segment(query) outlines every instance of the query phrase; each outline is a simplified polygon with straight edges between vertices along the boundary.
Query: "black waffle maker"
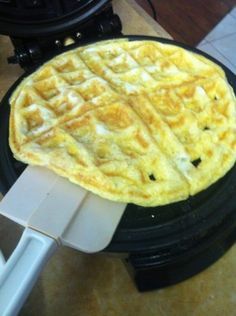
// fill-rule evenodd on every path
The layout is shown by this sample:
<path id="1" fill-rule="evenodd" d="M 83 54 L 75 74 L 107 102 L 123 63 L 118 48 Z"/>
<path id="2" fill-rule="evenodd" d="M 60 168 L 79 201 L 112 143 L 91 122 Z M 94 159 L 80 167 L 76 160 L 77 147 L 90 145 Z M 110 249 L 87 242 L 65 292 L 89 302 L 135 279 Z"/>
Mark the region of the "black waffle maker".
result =
<path id="1" fill-rule="evenodd" d="M 184 201 L 160 207 L 145 208 L 129 203 L 111 242 L 104 252 L 109 253 L 114 253 L 122 258 L 132 275 L 139 290 L 143 291 L 160 288 L 183 281 L 206 268 L 224 254 L 236 240 L 236 165 L 225 176 L 206 190 Z M 22 67 L 27 70 L 9 90 L 1 101 L 0 110 L 0 185 L 1 192 L 6 193 L 26 166 L 15 160 L 12 155 L 8 143 L 9 97 L 21 80 L 47 59 L 59 53 L 78 46 L 103 39 L 107 34 L 111 38 L 120 36 L 121 27 L 119 18 L 113 14 L 110 1 L 63 1 L 69 6 L 57 7 L 64 2 L 54 1 L 49 4 L 45 1 L 18 1 L 27 4 L 25 8 L 14 6 L 11 1 L 4 1 L 4 6 L 0 0 L 0 32 L 10 36 L 15 47 L 15 55 L 9 58 L 9 62 L 19 62 Z M 128 36 L 129 40 L 143 40 L 148 39 L 174 44 L 203 55 L 217 63 L 224 69 L 228 79 L 236 94 L 236 77 L 230 70 L 208 55 L 186 45 L 165 39 L 142 36 Z M 32 22 L 36 30 L 23 38 L 20 29 L 23 23 L 20 17 L 28 10 L 42 13 L 33 15 L 41 18 L 40 23 L 27 21 L 28 25 Z M 14 9 L 8 19 L 3 19 L 2 7 L 8 8 L 12 5 Z M 63 47 L 63 39 L 69 36 L 76 42 L 68 47 Z M 30 47 L 37 47 L 36 51 L 41 53 L 32 54 Z M 91 22 L 96 33 L 91 34 L 90 30 Z M 52 3 L 58 4 L 53 8 Z M 26 29 L 25 24 L 21 30 Z M 27 7 L 32 2 L 32 6 Z"/>

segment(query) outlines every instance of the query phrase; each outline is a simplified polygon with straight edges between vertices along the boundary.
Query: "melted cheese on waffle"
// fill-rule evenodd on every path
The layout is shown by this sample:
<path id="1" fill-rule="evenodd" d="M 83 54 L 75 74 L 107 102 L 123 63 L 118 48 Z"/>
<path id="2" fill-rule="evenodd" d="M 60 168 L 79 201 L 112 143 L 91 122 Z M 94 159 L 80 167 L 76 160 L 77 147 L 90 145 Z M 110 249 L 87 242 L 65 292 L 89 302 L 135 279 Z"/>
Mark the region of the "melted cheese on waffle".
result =
<path id="1" fill-rule="evenodd" d="M 78 48 L 67 52 L 52 59 L 27 78 L 22 81 L 11 97 L 10 134 L 10 146 L 16 158 L 29 164 L 46 166 L 59 174 L 97 194 L 108 199 L 147 206 L 163 205 L 185 199 L 208 187 L 223 176 L 234 165 L 236 158 L 236 102 L 234 94 L 221 68 L 206 58 L 172 45 L 149 41 L 112 40 Z"/>

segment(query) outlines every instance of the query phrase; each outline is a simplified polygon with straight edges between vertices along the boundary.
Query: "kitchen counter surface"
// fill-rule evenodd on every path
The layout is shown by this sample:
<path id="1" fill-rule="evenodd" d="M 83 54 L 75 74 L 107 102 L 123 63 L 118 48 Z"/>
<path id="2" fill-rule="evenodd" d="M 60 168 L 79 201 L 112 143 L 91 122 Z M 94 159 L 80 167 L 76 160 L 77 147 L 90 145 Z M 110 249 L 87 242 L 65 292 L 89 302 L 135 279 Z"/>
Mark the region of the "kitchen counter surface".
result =
<path id="1" fill-rule="evenodd" d="M 20 316 L 57 316 L 61 315 L 74 316 L 134 316 L 187 316 L 218 315 L 231 316 L 236 315 L 236 246 L 233 246 L 224 256 L 209 268 L 197 275 L 177 285 L 160 290 L 141 294 L 136 289 L 134 284 L 121 260 L 117 258 L 103 254 L 87 255 L 68 248 L 61 248 L 48 263 L 21 312 Z M 155 22 L 132 0 L 118 0 L 114 2 L 115 9 L 119 14 L 123 22 L 125 34 L 138 34 L 157 35 L 163 37 L 171 37 Z M 17 65 L 7 65 L 6 59 L 12 50 L 8 38 L 0 36 L 0 96 L 1 98 L 22 71 Z M 7 258 L 15 246 L 22 232 L 21 227 L 0 216 L 0 247 Z"/>

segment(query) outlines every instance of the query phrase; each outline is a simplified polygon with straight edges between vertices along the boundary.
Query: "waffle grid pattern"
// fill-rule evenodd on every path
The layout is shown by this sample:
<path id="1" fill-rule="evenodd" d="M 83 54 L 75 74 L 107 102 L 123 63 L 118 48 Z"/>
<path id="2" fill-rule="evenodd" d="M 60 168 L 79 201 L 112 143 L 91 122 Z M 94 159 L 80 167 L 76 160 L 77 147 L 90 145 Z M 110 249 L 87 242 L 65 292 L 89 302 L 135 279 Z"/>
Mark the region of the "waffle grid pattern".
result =
<path id="1" fill-rule="evenodd" d="M 68 163 L 63 164 L 62 158 L 53 168 L 52 161 L 57 159 L 54 154 L 59 155 L 58 148 L 63 148 L 60 154 L 72 166 L 76 165 L 77 175 L 68 178 L 105 197 L 140 204 L 163 204 L 184 198 L 205 188 L 225 174 L 234 164 L 236 157 L 236 121 L 235 98 L 222 70 L 216 65 L 206 59 L 174 46 L 151 42 L 129 42 L 122 40 L 115 42 L 107 42 L 76 49 L 55 58 L 25 80 L 15 92 L 11 101 L 12 106 L 11 117 L 12 140 L 11 146 L 17 158 L 29 163 L 43 164 L 64 175 L 63 168 L 68 169 Z M 33 147 L 35 156 L 32 160 L 28 157 Z M 221 161 L 221 170 L 216 171 L 215 165 Z M 157 194 L 166 193 L 166 197 L 162 198 Z M 100 190 L 97 186 L 99 182 L 104 187 Z M 92 179 L 92 174 L 97 174 L 97 179 Z M 89 171 L 83 174 L 81 167 Z M 48 157 L 43 161 L 43 155 Z M 158 187 L 165 187 L 162 191 Z M 172 189 L 173 196 L 169 196 Z"/>

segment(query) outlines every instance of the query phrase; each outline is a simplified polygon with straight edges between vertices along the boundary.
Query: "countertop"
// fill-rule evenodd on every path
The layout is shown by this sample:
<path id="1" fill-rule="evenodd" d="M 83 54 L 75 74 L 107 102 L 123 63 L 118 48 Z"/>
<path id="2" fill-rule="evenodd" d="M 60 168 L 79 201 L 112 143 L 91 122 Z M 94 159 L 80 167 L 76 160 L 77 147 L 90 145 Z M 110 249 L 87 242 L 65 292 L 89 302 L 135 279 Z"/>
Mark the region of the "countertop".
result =
<path id="1" fill-rule="evenodd" d="M 114 256 L 110 256 L 103 254 L 87 255 L 68 248 L 62 248 L 51 258 L 23 308 L 20 314 L 22 316 L 57 316 L 62 315 L 73 316 L 77 315 L 82 316 L 134 316 L 198 316 L 202 315 L 215 316 L 219 315 L 230 316 L 236 315 L 236 246 L 233 246 L 223 257 L 210 267 L 197 275 L 177 285 L 160 290 L 144 293 L 139 293 L 136 288 L 122 261 Z M 163 37 L 170 37 L 164 29 L 153 20 L 132 0 L 113 0 L 115 10 L 121 17 L 123 24 L 123 33 L 128 34 L 136 34 L 157 35 Z M 6 59 L 10 54 L 12 48 L 7 37 L 0 36 L 0 96 L 1 98 L 13 82 L 18 78 L 22 71 L 17 65 L 7 65 Z M 22 232 L 22 227 L 0 216 L 0 247 L 7 258 L 11 254 Z"/>

